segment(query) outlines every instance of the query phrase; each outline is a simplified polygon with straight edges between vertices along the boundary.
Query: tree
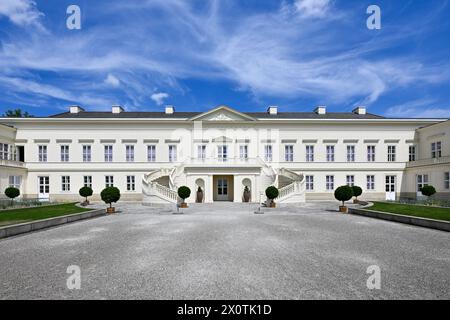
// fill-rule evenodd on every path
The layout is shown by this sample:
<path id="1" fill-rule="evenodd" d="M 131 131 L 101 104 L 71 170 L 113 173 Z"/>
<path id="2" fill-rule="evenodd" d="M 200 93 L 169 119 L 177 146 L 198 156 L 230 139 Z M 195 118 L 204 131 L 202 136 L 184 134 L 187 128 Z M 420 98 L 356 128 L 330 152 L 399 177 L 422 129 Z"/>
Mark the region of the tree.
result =
<path id="1" fill-rule="evenodd" d="M 88 203 L 88 201 L 87 197 L 92 196 L 93 192 L 92 188 L 85 186 L 81 188 L 80 187 L 79 192 L 80 196 L 85 197 L 85 202 Z"/>
<path id="2" fill-rule="evenodd" d="M 425 196 L 426 196 L 430 197 L 436 193 L 436 191 L 434 187 L 430 185 L 428 185 L 421 188 L 421 193 Z"/>
<path id="3" fill-rule="evenodd" d="M 353 196 L 355 196 L 355 197 L 357 201 L 358 195 L 359 197 L 362 193 L 362 188 L 358 186 L 352 186 Z"/>
<path id="4" fill-rule="evenodd" d="M 24 112 L 20 109 L 9 109 L 11 110 L 7 110 L 3 115 L 3 117 L 16 118 L 26 118 L 35 117 L 26 111 Z"/>
<path id="5" fill-rule="evenodd" d="M 272 201 L 277 198 L 279 194 L 279 190 L 274 186 L 269 186 L 265 191 L 265 193 L 268 199 L 272 200 Z"/>
<path id="6" fill-rule="evenodd" d="M 334 193 L 335 198 L 339 201 L 342 201 L 342 205 L 344 208 L 345 204 L 345 201 L 351 200 L 350 199 L 354 196 L 352 187 L 348 186 L 341 186 L 337 188 Z"/>
<path id="7" fill-rule="evenodd" d="M 110 206 L 110 208 L 112 207 L 112 203 L 116 203 L 120 198 L 120 191 L 118 188 L 114 187 L 108 187 L 104 189 L 103 189 L 100 195 L 102 200 L 107 204 L 111 205 Z"/>
<path id="8" fill-rule="evenodd" d="M 14 187 L 9 187 L 5 189 L 4 194 L 13 201 L 13 199 L 19 196 L 20 194 L 20 190 Z"/>
<path id="9" fill-rule="evenodd" d="M 189 198 L 191 191 L 189 187 L 185 186 L 180 186 L 182 187 L 179 187 L 177 192 L 179 197 L 183 200 L 183 204 L 184 203 L 186 198 Z"/>

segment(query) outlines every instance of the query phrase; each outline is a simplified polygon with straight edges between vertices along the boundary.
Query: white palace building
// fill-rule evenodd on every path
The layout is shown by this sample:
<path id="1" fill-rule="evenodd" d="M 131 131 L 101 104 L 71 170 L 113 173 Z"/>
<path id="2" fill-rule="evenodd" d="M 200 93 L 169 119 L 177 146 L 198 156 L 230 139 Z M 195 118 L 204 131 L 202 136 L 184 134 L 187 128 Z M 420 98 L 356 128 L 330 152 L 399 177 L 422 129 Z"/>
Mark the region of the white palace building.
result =
<path id="1" fill-rule="evenodd" d="M 71 106 L 68 112 L 47 117 L 25 118 L 0 118 L 0 187 L 2 191 L 9 186 L 19 187 L 23 197 L 56 200 L 81 200 L 78 191 L 84 184 L 94 189 L 93 200 L 99 200 L 99 193 L 104 187 L 113 185 L 121 189 L 122 201 L 140 201 L 149 205 L 177 203 L 177 187 L 187 185 L 192 191 L 187 203 L 196 201 L 196 190 L 202 187 L 205 202 L 223 201 L 242 202 L 244 186 L 250 189 L 252 202 L 263 202 L 265 188 L 273 184 L 281 189 L 277 203 L 292 203 L 316 200 L 332 200 L 334 189 L 343 184 L 362 186 L 364 199 L 383 199 L 416 198 L 422 185 L 433 185 L 437 191 L 436 197 L 450 199 L 449 179 L 450 165 L 450 121 L 446 119 L 393 119 L 367 113 L 365 107 L 358 107 L 353 112 L 329 113 L 323 105 L 312 112 L 281 112 L 273 105 L 265 112 L 240 112 L 226 106 L 220 106 L 206 112 L 176 112 L 172 106 L 167 106 L 164 112 L 125 112 L 121 106 L 113 106 L 111 112 L 89 112 L 78 106 Z"/>

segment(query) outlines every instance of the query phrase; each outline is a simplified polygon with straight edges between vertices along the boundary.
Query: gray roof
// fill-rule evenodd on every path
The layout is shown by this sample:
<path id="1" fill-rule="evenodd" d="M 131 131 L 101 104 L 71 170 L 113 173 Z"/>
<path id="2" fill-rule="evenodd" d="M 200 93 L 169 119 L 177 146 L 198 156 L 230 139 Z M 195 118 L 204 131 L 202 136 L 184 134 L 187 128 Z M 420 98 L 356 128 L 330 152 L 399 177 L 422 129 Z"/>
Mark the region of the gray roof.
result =
<path id="1" fill-rule="evenodd" d="M 110 112 L 95 112 L 83 111 L 79 113 L 73 113 L 67 112 L 49 116 L 52 118 L 72 118 L 76 119 L 103 118 L 107 119 L 138 118 L 182 119 L 192 118 L 193 117 L 201 114 L 204 112 L 176 112 L 172 114 L 167 114 L 163 112 L 122 112 L 117 114 Z M 251 117 L 262 119 L 383 119 L 384 117 L 368 113 L 364 115 L 348 112 L 336 113 L 330 112 L 323 115 L 320 115 L 314 112 L 280 112 L 276 115 L 271 115 L 265 112 L 250 112 L 245 114 Z"/>

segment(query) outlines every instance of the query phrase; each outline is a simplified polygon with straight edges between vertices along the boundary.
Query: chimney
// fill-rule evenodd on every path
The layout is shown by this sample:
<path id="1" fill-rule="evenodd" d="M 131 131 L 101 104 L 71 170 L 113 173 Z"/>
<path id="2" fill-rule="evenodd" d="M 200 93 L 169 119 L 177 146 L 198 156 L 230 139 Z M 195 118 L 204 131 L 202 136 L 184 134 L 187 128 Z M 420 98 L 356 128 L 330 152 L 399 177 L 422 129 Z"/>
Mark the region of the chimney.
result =
<path id="1" fill-rule="evenodd" d="M 69 109 L 70 113 L 75 114 L 85 111 L 82 107 L 78 106 L 70 106 Z"/>
<path id="2" fill-rule="evenodd" d="M 267 112 L 271 115 L 277 115 L 278 111 L 278 106 L 269 106 L 267 110 Z"/>
<path id="3" fill-rule="evenodd" d="M 165 107 L 165 114 L 173 114 L 175 111 L 174 107 L 172 105 L 168 105 L 166 106 Z"/>
<path id="4" fill-rule="evenodd" d="M 321 115 L 325 115 L 326 113 L 326 106 L 317 106 L 314 111 L 317 114 Z"/>
<path id="5" fill-rule="evenodd" d="M 114 114 L 118 114 L 124 111 L 123 107 L 118 105 L 113 105 L 112 108 L 112 113 Z"/>
<path id="6" fill-rule="evenodd" d="M 364 106 L 359 106 L 355 108 L 352 112 L 359 115 L 365 115 L 366 113 L 366 107 Z"/>

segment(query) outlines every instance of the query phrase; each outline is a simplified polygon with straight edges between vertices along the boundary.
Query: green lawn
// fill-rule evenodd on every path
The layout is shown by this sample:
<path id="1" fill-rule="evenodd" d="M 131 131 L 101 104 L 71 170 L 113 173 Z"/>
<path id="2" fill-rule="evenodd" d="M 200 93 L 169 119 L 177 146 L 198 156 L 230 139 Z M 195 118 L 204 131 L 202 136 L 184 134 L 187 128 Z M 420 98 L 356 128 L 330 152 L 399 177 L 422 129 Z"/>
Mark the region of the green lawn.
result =
<path id="1" fill-rule="evenodd" d="M 45 219 L 55 217 L 62 216 L 70 214 L 79 213 L 92 210 L 92 209 L 81 208 L 76 206 L 75 203 L 67 203 L 65 204 L 44 206 L 31 208 L 25 208 L 0 211 L 0 226 L 22 223 L 37 220 Z"/>
<path id="2" fill-rule="evenodd" d="M 405 215 L 420 217 L 438 220 L 450 221 L 450 208 L 439 208 L 428 206 L 422 206 L 403 204 L 390 203 L 378 202 L 374 202 L 374 205 L 367 209 L 372 210 L 379 211 L 398 214 Z"/>

